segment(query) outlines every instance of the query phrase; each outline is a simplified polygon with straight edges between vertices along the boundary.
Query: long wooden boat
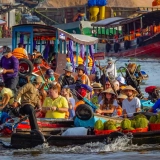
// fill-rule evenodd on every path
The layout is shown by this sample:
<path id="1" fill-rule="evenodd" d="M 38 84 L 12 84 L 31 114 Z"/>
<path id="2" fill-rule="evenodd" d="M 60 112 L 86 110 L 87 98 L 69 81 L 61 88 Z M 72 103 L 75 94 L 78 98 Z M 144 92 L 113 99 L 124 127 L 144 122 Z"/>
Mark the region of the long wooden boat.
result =
<path id="1" fill-rule="evenodd" d="M 104 20 L 99 21 L 92 24 L 93 28 L 93 36 L 98 37 L 100 42 L 98 45 L 98 49 L 105 49 L 107 53 L 107 56 L 124 57 L 145 57 L 151 58 L 160 57 L 159 51 L 160 47 L 160 42 L 159 44 L 160 36 L 160 28 L 158 20 L 159 14 L 160 16 L 160 11 L 158 10 L 156 11 L 155 11 L 144 13 L 137 17 L 133 18 L 126 18 L 118 17 L 108 18 Z M 111 28 L 112 28 L 112 32 L 107 30 Z"/>
<path id="2" fill-rule="evenodd" d="M 59 147 L 71 145 L 82 145 L 87 143 L 100 142 L 107 144 L 111 143 L 114 140 L 119 137 L 121 137 L 125 135 L 119 132 L 112 132 L 111 134 L 101 135 L 96 135 L 76 136 L 63 136 L 55 135 L 45 136 L 46 141 L 44 142 L 41 137 L 37 135 L 27 134 L 22 134 L 16 133 L 12 134 L 11 141 L 9 144 L 2 141 L 3 146 L 12 148 L 19 149 L 31 148 L 44 143 L 48 143 L 51 146 L 59 146 Z M 134 133 L 127 138 L 130 138 L 131 143 L 139 145 L 146 144 L 160 144 L 160 131 L 147 131 L 149 132 L 144 132 Z"/>
<path id="3" fill-rule="evenodd" d="M 74 125 L 74 121 L 70 119 L 55 119 L 41 118 L 37 118 L 37 122 L 39 127 L 41 131 L 44 135 L 55 134 L 61 133 L 62 132 L 69 128 L 73 127 Z M 28 120 L 22 122 L 17 125 L 15 124 L 14 126 L 14 122 L 6 122 L 0 131 L 1 135 L 4 136 L 8 136 L 12 134 L 13 132 L 15 133 L 19 133 L 26 134 L 30 133 L 30 125 Z"/>

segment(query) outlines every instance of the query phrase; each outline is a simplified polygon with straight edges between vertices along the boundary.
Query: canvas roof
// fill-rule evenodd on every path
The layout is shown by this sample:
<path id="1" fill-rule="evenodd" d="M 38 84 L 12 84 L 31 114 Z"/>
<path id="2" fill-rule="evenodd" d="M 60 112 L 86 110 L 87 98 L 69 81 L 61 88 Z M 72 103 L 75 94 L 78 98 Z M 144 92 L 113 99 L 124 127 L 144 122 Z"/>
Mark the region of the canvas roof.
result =
<path id="1" fill-rule="evenodd" d="M 65 38 L 68 38 L 74 41 L 75 42 L 80 43 L 78 44 L 88 45 L 97 44 L 98 42 L 98 38 L 93 37 L 79 34 L 70 34 L 60 29 L 58 29 L 58 34 L 61 35 L 59 34 L 64 34 Z"/>

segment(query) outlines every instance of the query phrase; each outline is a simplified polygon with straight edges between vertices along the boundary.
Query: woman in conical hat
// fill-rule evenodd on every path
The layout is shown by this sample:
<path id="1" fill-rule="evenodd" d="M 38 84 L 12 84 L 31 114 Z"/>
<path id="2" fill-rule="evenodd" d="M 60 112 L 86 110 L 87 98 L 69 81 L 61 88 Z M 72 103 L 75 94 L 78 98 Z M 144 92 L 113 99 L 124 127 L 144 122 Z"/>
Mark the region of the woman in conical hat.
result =
<path id="1" fill-rule="evenodd" d="M 108 88 L 108 89 L 102 92 L 103 95 L 104 93 L 103 98 L 103 99 L 100 103 L 100 109 L 97 109 L 96 112 L 100 114 L 110 116 L 115 115 L 116 108 L 118 105 L 116 99 L 116 95 L 112 89 L 110 88 Z"/>

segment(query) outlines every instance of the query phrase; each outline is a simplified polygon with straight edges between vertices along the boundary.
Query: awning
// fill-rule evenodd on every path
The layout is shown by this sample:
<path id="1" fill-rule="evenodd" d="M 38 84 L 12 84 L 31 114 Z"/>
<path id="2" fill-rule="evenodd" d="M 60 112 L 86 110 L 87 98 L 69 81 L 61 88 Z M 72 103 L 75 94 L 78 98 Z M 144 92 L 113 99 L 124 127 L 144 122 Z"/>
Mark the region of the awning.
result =
<path id="1" fill-rule="evenodd" d="M 79 34 L 70 34 L 60 29 L 58 29 L 58 35 L 59 39 L 65 40 L 70 39 L 75 42 L 80 44 L 87 45 L 97 44 L 98 42 L 98 38 L 93 37 Z"/>
<path id="2" fill-rule="evenodd" d="M 113 18 L 109 18 L 96 22 L 91 24 L 91 26 L 100 27 L 104 27 L 116 22 L 121 21 L 129 18 L 117 17 L 111 17 Z"/>
<path id="3" fill-rule="evenodd" d="M 0 20 L 0 25 L 5 25 L 6 23 L 7 22 L 1 19 Z"/>

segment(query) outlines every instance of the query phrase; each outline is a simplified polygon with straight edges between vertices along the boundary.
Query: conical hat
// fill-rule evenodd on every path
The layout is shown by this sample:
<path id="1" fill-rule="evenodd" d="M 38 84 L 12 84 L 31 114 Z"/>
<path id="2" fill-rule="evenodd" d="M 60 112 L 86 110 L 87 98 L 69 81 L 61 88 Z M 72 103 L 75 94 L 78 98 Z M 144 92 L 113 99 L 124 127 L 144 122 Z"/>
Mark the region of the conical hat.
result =
<path id="1" fill-rule="evenodd" d="M 126 86 L 121 92 L 122 94 L 126 94 L 125 91 L 128 90 L 132 90 L 134 94 L 136 94 L 137 96 L 138 92 L 130 85 L 128 86 Z"/>
<path id="2" fill-rule="evenodd" d="M 112 89 L 110 88 L 107 89 L 101 93 L 109 93 L 115 95 L 116 95 Z"/>
<path id="3" fill-rule="evenodd" d="M 93 83 L 92 86 L 93 89 L 103 89 L 102 85 L 99 83 Z"/>

